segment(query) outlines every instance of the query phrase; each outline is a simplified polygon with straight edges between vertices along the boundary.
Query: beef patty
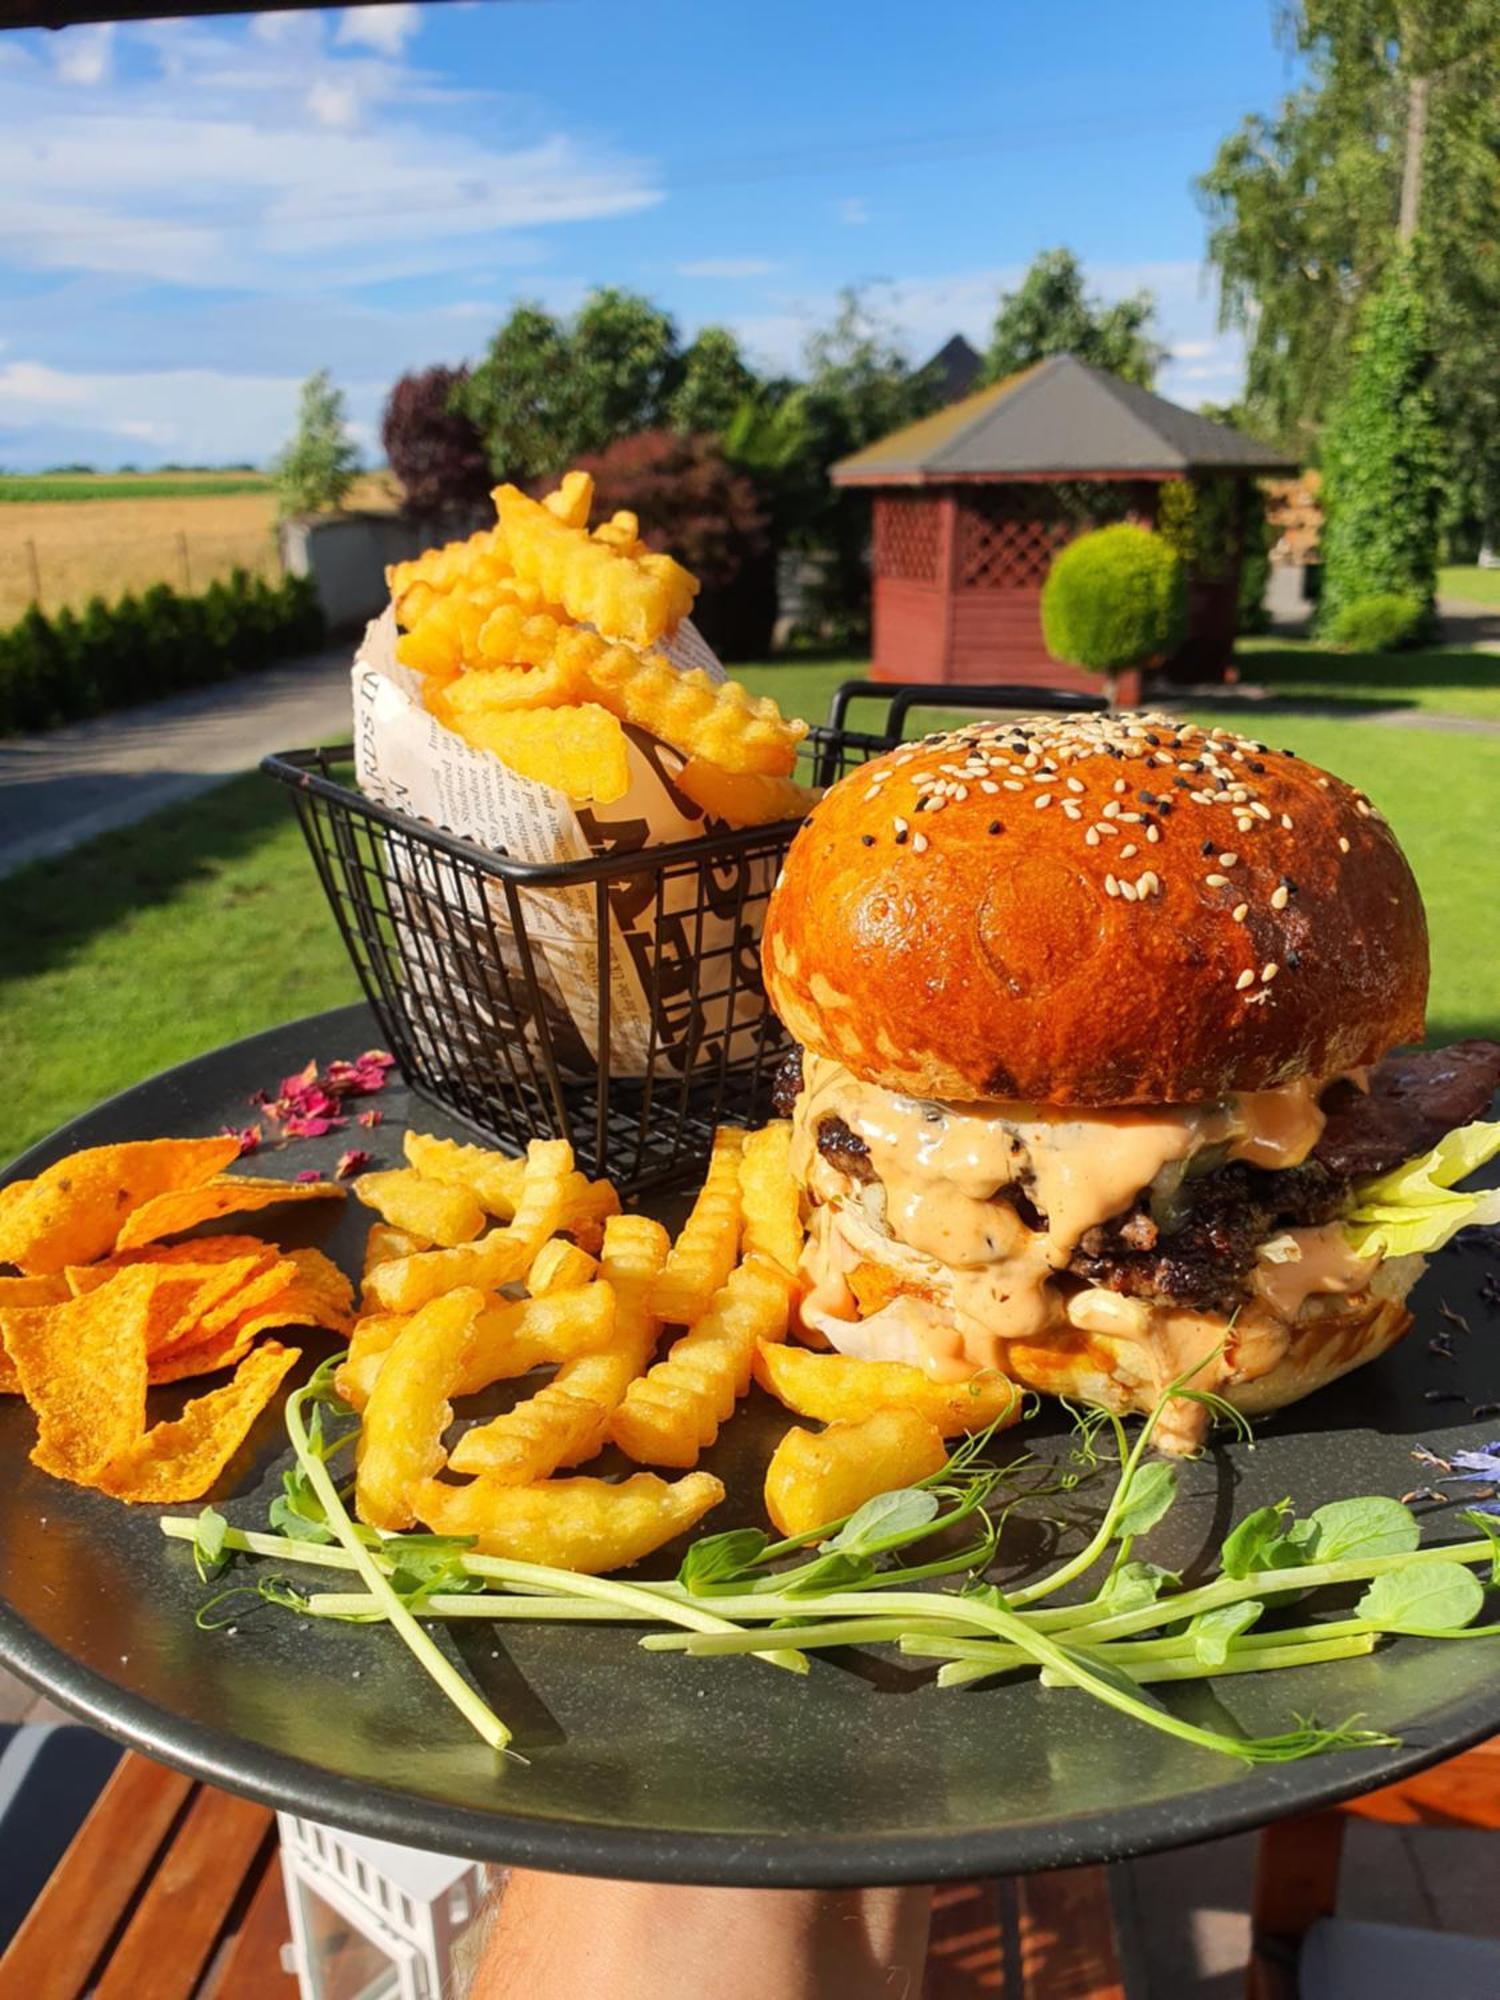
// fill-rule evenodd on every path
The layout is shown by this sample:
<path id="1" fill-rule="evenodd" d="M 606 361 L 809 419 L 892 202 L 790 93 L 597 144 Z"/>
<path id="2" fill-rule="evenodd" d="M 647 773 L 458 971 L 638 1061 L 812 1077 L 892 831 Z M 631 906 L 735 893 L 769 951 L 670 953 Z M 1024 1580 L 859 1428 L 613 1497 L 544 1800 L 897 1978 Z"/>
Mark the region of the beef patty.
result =
<path id="1" fill-rule="evenodd" d="M 1266 1170 L 1235 1162 L 1181 1183 L 1169 1228 L 1157 1222 L 1144 1193 L 1126 1213 L 1086 1231 L 1067 1269 L 1093 1284 L 1131 1296 L 1199 1310 L 1230 1311 L 1247 1296 L 1257 1247 L 1280 1228 L 1319 1226 L 1335 1220 L 1346 1202 L 1347 1182 L 1315 1162 L 1291 1169 Z"/>

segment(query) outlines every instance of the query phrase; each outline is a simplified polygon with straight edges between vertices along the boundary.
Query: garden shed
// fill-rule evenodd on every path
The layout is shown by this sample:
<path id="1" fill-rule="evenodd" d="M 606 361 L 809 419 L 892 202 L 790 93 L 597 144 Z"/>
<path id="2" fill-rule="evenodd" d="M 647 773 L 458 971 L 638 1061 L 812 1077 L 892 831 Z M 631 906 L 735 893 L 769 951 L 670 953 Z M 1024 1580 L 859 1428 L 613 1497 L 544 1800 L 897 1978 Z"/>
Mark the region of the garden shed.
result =
<path id="1" fill-rule="evenodd" d="M 878 677 L 954 682 L 1003 680 L 1073 689 L 1097 686 L 1084 672 L 1051 660 L 1042 641 L 1040 592 L 1054 555 L 1087 529 L 1122 521 L 1160 529 L 1184 555 L 1190 576 L 1187 639 L 1166 670 L 1177 679 L 1221 679 L 1229 665 L 1236 625 L 1240 569 L 1248 532 L 1260 532 L 1265 512 L 1255 480 L 1290 468 L 1277 452 L 1243 434 L 1063 354 L 1044 360 L 877 441 L 832 466 L 835 485 L 872 492 L 873 670 Z"/>

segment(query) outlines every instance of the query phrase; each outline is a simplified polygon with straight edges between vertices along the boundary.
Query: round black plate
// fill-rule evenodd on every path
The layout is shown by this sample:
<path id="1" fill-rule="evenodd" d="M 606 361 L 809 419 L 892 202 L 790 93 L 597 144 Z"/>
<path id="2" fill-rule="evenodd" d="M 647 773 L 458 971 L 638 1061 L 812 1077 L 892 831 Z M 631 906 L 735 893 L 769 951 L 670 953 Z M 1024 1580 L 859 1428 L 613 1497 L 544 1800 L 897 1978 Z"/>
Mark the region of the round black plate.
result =
<path id="1" fill-rule="evenodd" d="M 0 1658 L 70 1708 L 159 1759 L 301 1815 L 435 1850 L 555 1869 L 643 1878 L 762 1885 L 874 1883 L 1020 1871 L 1131 1855 L 1230 1832 L 1389 1782 L 1500 1729 L 1500 1673 L 1488 1646 L 1400 1641 L 1372 1660 L 1193 1687 L 1176 1700 L 1195 1719 L 1259 1733 L 1285 1727 L 1293 1710 L 1335 1721 L 1359 1711 L 1403 1745 L 1256 1770 L 1178 1744 L 1069 1693 L 1027 1683 L 945 1692 L 891 1653 L 822 1655 L 803 1681 L 753 1662 L 642 1655 L 621 1627 L 459 1627 L 450 1641 L 530 1761 L 497 1767 L 391 1634 L 254 1610 L 232 1632 L 200 1633 L 192 1619 L 204 1596 L 186 1549 L 159 1536 L 155 1509 L 126 1507 L 46 1478 L 26 1463 L 32 1428 L 24 1404 L 6 1398 L 0 1416 Z M 1415 1298 L 1418 1326 L 1395 1353 L 1265 1426 L 1254 1451 L 1228 1445 L 1183 1470 L 1184 1499 L 1148 1553 L 1188 1572 L 1207 1562 L 1232 1517 L 1285 1494 L 1304 1506 L 1363 1492 L 1401 1493 L 1426 1481 L 1411 1447 L 1470 1445 L 1500 1430 L 1469 1412 L 1500 1393 L 1496 1313 L 1482 1301 L 1483 1256 L 1454 1249 L 1438 1258 Z M 253 1116 L 246 1098 L 309 1060 L 355 1055 L 376 1038 L 369 1013 L 352 1007 L 273 1031 L 171 1071 L 101 1106 L 14 1163 L 12 1178 L 79 1146 L 153 1135 L 208 1133 Z M 731 1488 L 710 1528 L 758 1517 L 759 1473 L 786 1417 L 756 1392 L 706 1462 Z M 329 1166 L 344 1144 L 367 1144 L 383 1165 L 399 1161 L 402 1127 L 452 1131 L 452 1122 L 391 1084 L 374 1133 L 351 1129 L 252 1162 L 271 1173 Z M 284 1455 L 280 1423 L 270 1412 L 225 1483 L 225 1510 L 242 1525 L 260 1525 Z M 322 1203 L 257 1219 L 283 1240 L 318 1241 L 355 1271 L 368 1214 L 351 1200 L 336 1220 Z M 1451 1361 L 1428 1345 L 1451 1335 Z"/>

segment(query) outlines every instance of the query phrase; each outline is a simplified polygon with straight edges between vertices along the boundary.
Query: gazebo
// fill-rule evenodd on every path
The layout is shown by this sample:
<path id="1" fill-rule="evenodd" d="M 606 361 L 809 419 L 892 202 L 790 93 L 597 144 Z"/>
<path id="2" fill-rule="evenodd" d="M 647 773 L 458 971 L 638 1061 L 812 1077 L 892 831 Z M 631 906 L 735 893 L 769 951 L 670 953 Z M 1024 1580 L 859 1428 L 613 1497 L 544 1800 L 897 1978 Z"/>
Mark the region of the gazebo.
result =
<path id="1" fill-rule="evenodd" d="M 1222 679 L 1232 653 L 1245 529 L 1262 511 L 1254 479 L 1289 467 L 1270 447 L 1065 354 L 1046 359 L 877 441 L 831 467 L 834 484 L 873 493 L 873 671 L 877 677 L 952 682 L 1002 680 L 1072 689 L 1097 688 L 1088 676 L 1048 656 L 1038 614 L 1042 584 L 1057 550 L 1089 528 L 1125 520 L 1165 529 L 1187 556 L 1190 578 L 1188 637 L 1166 670 L 1177 679 Z"/>

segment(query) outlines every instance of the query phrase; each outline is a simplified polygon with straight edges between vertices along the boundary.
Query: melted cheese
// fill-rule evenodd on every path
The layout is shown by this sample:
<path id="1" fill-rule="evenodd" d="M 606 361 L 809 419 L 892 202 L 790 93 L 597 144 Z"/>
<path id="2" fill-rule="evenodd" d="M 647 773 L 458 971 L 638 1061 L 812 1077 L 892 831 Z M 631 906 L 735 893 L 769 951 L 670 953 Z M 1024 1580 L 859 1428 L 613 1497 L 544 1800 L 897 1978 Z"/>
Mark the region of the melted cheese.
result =
<path id="1" fill-rule="evenodd" d="M 791 1168 L 818 1202 L 804 1260 L 804 1318 L 846 1351 L 914 1361 L 946 1377 L 955 1367 L 1003 1367 L 1008 1343 L 1034 1340 L 1068 1321 L 1068 1301 L 1051 1279 L 1067 1266 L 1086 1231 L 1127 1209 L 1165 1168 L 1184 1165 L 1207 1146 L 1260 1167 L 1288 1167 L 1304 1161 L 1320 1137 L 1319 1086 L 1309 1082 L 1202 1106 L 1082 1111 L 1033 1104 L 951 1105 L 926 1102 L 862 1082 L 837 1063 L 808 1054 L 793 1120 Z M 1095 1320 L 1111 1315 L 1110 1333 L 1177 1347 L 1203 1341 L 1205 1322 L 1196 1315 L 1155 1310 L 1093 1291 Z M 883 1197 L 883 1228 L 857 1186 L 818 1152 L 817 1128 L 835 1116 L 865 1145 Z M 860 1323 L 846 1274 L 866 1257 L 908 1268 L 911 1283 L 925 1297 L 895 1303 Z M 1045 1221 L 1033 1231 L 997 1193 L 1019 1186 Z M 1285 1294 L 1265 1294 L 1271 1308 L 1296 1289 L 1288 1280 Z"/>
<path id="2" fill-rule="evenodd" d="M 1367 1288 L 1381 1260 L 1355 1256 L 1342 1229 L 1337 1223 L 1319 1227 L 1286 1230 L 1266 1246 L 1258 1259 L 1253 1281 L 1256 1294 L 1283 1322 L 1293 1320 L 1309 1297 L 1318 1294 L 1346 1295 Z"/>

